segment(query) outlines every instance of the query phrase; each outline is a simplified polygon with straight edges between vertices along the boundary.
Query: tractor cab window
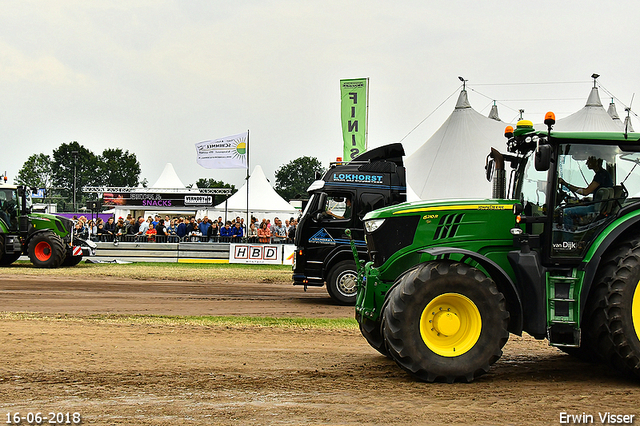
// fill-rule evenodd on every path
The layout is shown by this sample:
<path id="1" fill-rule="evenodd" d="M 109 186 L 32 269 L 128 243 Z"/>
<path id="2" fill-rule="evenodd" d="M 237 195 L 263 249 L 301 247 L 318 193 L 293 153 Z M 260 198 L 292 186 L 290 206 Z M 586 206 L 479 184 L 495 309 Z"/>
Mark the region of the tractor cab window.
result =
<path id="1" fill-rule="evenodd" d="M 0 192 L 0 218 L 9 228 L 13 229 L 17 229 L 18 225 L 18 201 L 16 191 L 12 189 L 2 189 Z"/>
<path id="2" fill-rule="evenodd" d="M 559 145 L 560 151 L 557 164 L 556 200 L 554 212 L 553 229 L 552 256 L 581 258 L 593 239 L 623 205 L 629 194 L 624 183 L 625 178 L 618 170 L 623 154 L 617 146 L 591 145 Z"/>
<path id="3" fill-rule="evenodd" d="M 546 196 L 548 177 L 547 179 L 548 171 L 537 171 L 534 165 L 533 152 L 528 155 L 524 167 L 524 171 L 520 179 L 520 203 L 524 206 L 526 215 L 531 216 L 542 216 L 546 214 L 547 208 L 547 203 Z"/>

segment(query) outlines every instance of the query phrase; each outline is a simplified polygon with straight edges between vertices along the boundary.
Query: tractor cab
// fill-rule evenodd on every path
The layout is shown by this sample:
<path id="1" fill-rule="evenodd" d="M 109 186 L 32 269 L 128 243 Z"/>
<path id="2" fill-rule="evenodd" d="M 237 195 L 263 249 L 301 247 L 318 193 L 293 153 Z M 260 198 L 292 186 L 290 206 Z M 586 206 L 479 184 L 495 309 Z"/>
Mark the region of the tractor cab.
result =
<path id="1" fill-rule="evenodd" d="M 31 212 L 32 203 L 30 190 L 23 186 L 0 184 L 0 219 L 8 230 L 17 231 L 22 227 L 18 218 L 27 215 Z"/>
<path id="2" fill-rule="evenodd" d="M 517 210 L 519 223 L 524 225 L 523 234 L 529 247 L 541 251 L 543 264 L 574 264 L 582 261 L 595 239 L 621 213 L 640 206 L 640 135 L 608 132 L 553 132 L 550 125 L 548 131 L 534 131 L 532 123 L 523 119 L 513 131 L 509 126 L 505 132 L 509 154 L 502 156 L 504 164 L 510 164 L 509 178 L 504 181 L 506 198 L 518 200 Z M 489 175 L 498 175 L 498 171 L 492 172 L 492 167 L 500 164 L 496 160 L 499 154 L 492 153 L 488 162 Z M 494 179 L 494 187 L 502 185 Z"/>

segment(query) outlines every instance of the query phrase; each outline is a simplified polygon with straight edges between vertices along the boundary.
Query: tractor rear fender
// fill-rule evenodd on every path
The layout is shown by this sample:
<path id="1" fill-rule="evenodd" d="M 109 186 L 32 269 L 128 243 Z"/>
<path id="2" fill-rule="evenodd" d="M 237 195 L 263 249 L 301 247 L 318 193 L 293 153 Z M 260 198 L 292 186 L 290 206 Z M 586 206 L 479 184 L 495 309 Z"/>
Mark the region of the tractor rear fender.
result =
<path id="1" fill-rule="evenodd" d="M 640 233 L 640 205 L 636 205 L 620 211 L 620 217 L 607 226 L 594 241 L 586 255 L 581 267 L 585 272 L 582 290 L 582 294 L 588 295 L 592 285 L 602 257 L 607 250 L 611 247 L 615 247 L 616 242 L 621 238 L 629 235 L 630 232 Z M 582 297 L 580 313 L 584 312 L 587 297 Z"/>
<path id="2" fill-rule="evenodd" d="M 496 284 L 499 290 L 505 297 L 507 306 L 510 316 L 508 331 L 517 335 L 521 335 L 523 330 L 523 312 L 521 298 L 513 282 L 506 272 L 496 263 L 490 259 L 482 255 L 472 251 L 453 247 L 433 247 L 419 250 L 419 252 L 429 254 L 433 256 L 438 256 L 454 254 L 459 254 L 471 259 L 479 264 Z"/>
<path id="3" fill-rule="evenodd" d="M 50 232 L 56 234 L 50 229 L 40 229 L 30 228 L 27 236 L 23 241 L 23 245 L 25 248 L 28 247 L 30 241 L 33 237 L 42 233 L 46 233 Z M 63 242 L 65 242 L 65 238 L 62 238 Z"/>

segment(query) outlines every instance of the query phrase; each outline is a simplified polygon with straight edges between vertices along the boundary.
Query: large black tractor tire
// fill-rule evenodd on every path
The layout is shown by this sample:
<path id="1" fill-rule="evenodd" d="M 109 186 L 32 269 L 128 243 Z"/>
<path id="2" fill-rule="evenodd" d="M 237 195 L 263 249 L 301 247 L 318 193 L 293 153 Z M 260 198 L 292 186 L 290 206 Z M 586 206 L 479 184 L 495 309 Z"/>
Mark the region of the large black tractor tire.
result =
<path id="1" fill-rule="evenodd" d="M 341 305 L 355 305 L 357 294 L 357 270 L 355 261 L 350 260 L 346 260 L 337 263 L 331 270 L 328 276 L 328 280 L 326 284 L 328 294 L 334 301 Z"/>
<path id="2" fill-rule="evenodd" d="M 61 266 L 66 267 L 71 267 L 75 266 L 81 262 L 83 258 L 82 254 L 78 256 L 73 256 L 67 253 L 67 255 L 61 265 Z"/>
<path id="3" fill-rule="evenodd" d="M 629 248 L 619 260 L 610 278 L 606 283 L 607 287 L 601 302 L 607 332 L 599 334 L 598 348 L 603 349 L 602 357 L 623 374 L 630 375 L 640 378 L 640 240 L 630 239 L 622 243 Z"/>
<path id="4" fill-rule="evenodd" d="M 48 268 L 56 268 L 60 266 L 65 259 L 66 253 L 62 239 L 57 235 L 52 232 L 41 232 L 31 238 L 28 249 L 29 257 L 33 265 L 37 267 Z"/>
<path id="5" fill-rule="evenodd" d="M 607 293 L 610 291 L 608 282 L 614 274 L 618 267 L 618 262 L 634 247 L 640 244 L 640 238 L 630 238 L 619 242 L 602 256 L 598 270 L 593 282 L 582 317 L 581 327 L 582 331 L 582 339 L 580 347 L 558 347 L 563 351 L 583 361 L 595 363 L 606 362 L 614 365 L 617 363 L 614 346 L 609 337 L 609 332 L 605 310 Z"/>
<path id="6" fill-rule="evenodd" d="M 390 357 L 388 350 L 386 347 L 382 333 L 382 322 L 374 321 L 363 317 L 359 321 L 359 326 L 361 333 L 371 347 L 386 357 Z"/>
<path id="7" fill-rule="evenodd" d="M 507 330 L 509 318 L 504 295 L 498 291 L 496 284 L 477 269 L 466 264 L 434 261 L 423 264 L 411 274 L 405 274 L 387 297 L 388 302 L 384 312 L 383 335 L 390 355 L 398 365 L 417 379 L 429 382 L 440 381 L 451 383 L 458 381 L 469 382 L 488 371 L 491 365 L 502 356 L 502 348 L 510 336 Z"/>
<path id="8" fill-rule="evenodd" d="M 21 255 L 21 253 L 17 253 L 11 254 L 2 253 L 0 259 L 0 266 L 8 266 L 12 264 L 16 261 L 18 260 Z"/>
<path id="9" fill-rule="evenodd" d="M 0 235 L 0 266 L 6 266 L 10 265 L 15 262 L 19 258 L 21 254 L 20 252 L 11 254 L 5 254 L 5 243 L 4 236 Z"/>

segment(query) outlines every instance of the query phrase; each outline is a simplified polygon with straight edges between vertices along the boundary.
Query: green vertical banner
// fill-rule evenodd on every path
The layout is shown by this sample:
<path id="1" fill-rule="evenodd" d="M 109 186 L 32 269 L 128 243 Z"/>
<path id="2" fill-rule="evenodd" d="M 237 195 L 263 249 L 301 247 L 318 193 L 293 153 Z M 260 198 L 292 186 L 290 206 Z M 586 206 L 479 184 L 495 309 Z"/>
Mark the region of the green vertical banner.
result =
<path id="1" fill-rule="evenodd" d="M 340 81 L 341 91 L 341 116 L 344 146 L 343 151 L 343 160 L 348 162 L 367 150 L 368 93 L 368 78 L 362 78 L 360 79 L 348 79 Z"/>

